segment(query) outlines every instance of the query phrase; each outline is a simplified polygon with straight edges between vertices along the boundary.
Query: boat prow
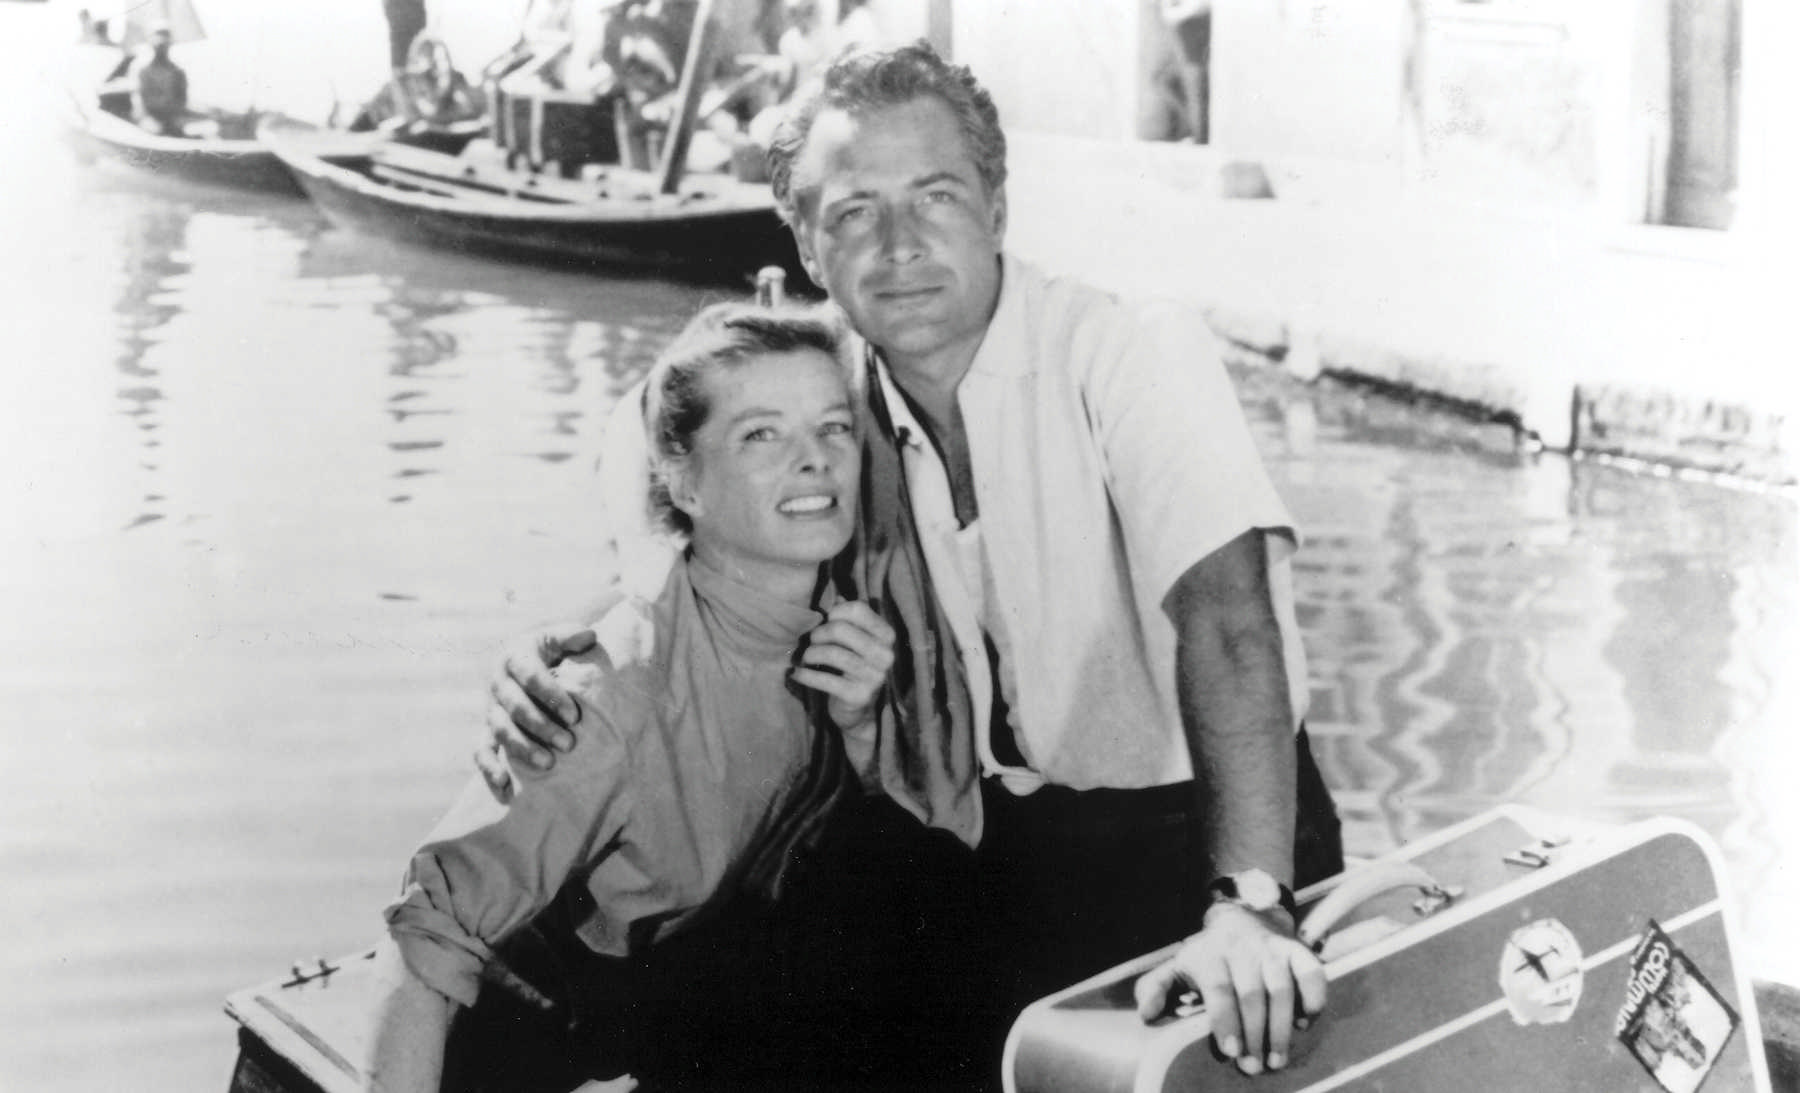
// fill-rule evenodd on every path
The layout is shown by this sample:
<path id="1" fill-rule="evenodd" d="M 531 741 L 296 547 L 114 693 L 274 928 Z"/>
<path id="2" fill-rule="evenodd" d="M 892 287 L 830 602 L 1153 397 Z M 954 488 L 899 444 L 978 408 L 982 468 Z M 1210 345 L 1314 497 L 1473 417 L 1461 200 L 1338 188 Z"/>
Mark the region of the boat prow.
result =
<path id="1" fill-rule="evenodd" d="M 231 1093 L 356 1093 L 366 1087 L 367 1036 L 376 995 L 372 948 L 334 961 L 318 960 L 308 965 L 296 964 L 287 977 L 235 992 L 226 1000 L 225 1011 L 239 1026 L 239 1054 L 230 1086 Z"/>
<path id="2" fill-rule="evenodd" d="M 373 947 L 335 960 L 316 959 L 294 964 L 287 975 L 229 995 L 224 1010 L 238 1025 L 239 1050 L 228 1093 L 360 1093 L 367 1088 L 376 1012 L 384 990 Z M 446 1085 L 467 1093 L 567 1093 L 591 1077 L 581 1043 L 569 1035 L 567 1011 L 497 960 L 484 970 L 482 995 L 474 1010 L 461 1010 L 452 1029 L 445 1060 Z"/>

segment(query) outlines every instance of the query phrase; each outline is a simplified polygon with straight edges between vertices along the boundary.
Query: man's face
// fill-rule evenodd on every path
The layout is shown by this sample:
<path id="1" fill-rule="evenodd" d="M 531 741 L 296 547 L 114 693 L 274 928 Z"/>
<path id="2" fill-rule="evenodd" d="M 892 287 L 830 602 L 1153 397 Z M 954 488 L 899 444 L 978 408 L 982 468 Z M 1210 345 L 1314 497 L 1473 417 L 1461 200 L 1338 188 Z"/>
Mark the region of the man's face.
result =
<path id="1" fill-rule="evenodd" d="M 1000 283 L 999 256 L 1005 230 L 1005 193 L 988 193 L 950 108 L 934 96 L 856 116 L 834 109 L 819 113 L 793 169 L 798 208 L 794 233 L 808 274 L 847 312 L 857 330 L 901 370 L 919 369 L 947 381 L 959 380 L 980 343 L 997 302 Z"/>

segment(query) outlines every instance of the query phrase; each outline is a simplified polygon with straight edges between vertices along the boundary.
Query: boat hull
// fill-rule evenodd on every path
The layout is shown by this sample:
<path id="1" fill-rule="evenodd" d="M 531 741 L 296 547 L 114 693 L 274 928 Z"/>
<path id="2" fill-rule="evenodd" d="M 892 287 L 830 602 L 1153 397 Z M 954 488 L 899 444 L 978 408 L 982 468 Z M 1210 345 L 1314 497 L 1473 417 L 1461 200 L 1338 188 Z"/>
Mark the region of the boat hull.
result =
<path id="1" fill-rule="evenodd" d="M 357 965 L 363 954 L 344 959 L 345 971 L 334 974 L 335 986 L 273 983 L 232 996 L 226 1010 L 238 1024 L 238 1052 L 228 1093 L 350 1093 L 361 1089 L 366 1079 L 358 1058 L 360 1037 L 351 1030 L 367 1028 L 376 997 L 370 981 Z M 1756 980 L 1754 988 L 1771 1085 L 1776 1090 L 1800 1089 L 1800 991 L 1784 984 Z M 513 1093 L 563 1093 L 572 1085 L 524 1079 L 511 1084 Z"/>
<path id="2" fill-rule="evenodd" d="M 278 195 L 299 196 L 303 193 L 290 172 L 272 152 L 255 139 L 167 137 L 153 134 L 96 107 L 83 106 L 76 110 L 68 131 L 79 155 L 92 160 L 115 163 L 165 179 Z"/>
<path id="3" fill-rule="evenodd" d="M 341 227 L 410 243 L 592 272 L 657 271 L 692 279 L 741 282 L 766 265 L 779 265 L 797 273 L 800 265 L 791 236 L 780 220 L 766 187 L 721 177 L 695 183 L 676 196 L 649 195 L 641 191 L 609 193 L 604 183 L 578 183 L 460 161 L 451 156 L 408 158 L 409 182 L 382 176 L 392 153 L 315 151 L 311 137 L 265 133 L 270 145 L 321 212 Z"/>

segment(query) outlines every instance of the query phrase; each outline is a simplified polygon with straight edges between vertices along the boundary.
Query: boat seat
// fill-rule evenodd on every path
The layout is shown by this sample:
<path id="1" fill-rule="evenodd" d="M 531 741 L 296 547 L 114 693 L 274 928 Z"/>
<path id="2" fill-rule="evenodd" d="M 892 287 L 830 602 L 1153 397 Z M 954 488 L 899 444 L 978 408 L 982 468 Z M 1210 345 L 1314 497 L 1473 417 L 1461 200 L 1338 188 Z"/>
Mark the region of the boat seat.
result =
<path id="1" fill-rule="evenodd" d="M 378 179 L 408 188 L 450 198 L 467 196 L 468 188 L 459 189 L 435 177 L 374 161 L 370 166 L 370 174 Z"/>

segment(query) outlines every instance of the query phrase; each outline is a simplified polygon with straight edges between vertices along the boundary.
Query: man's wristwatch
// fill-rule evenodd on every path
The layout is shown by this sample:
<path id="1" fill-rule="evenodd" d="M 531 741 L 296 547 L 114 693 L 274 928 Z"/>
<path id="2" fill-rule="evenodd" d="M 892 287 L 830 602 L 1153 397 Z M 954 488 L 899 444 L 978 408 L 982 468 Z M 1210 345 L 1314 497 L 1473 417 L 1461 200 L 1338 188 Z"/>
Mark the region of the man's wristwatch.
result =
<path id="1" fill-rule="evenodd" d="M 1279 908 L 1286 911 L 1291 919 L 1298 925 L 1299 916 L 1294 894 L 1288 886 L 1280 883 L 1264 870 L 1254 868 L 1214 878 L 1207 887 L 1209 903 L 1231 903 L 1259 913 Z"/>

